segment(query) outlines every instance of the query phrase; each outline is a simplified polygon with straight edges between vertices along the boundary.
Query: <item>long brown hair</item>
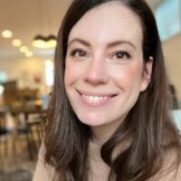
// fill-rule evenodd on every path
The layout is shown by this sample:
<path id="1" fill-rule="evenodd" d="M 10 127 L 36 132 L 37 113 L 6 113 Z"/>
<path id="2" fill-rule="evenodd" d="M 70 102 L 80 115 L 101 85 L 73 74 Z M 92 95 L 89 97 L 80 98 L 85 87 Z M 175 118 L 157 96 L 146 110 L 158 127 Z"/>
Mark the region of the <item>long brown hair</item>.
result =
<path id="1" fill-rule="evenodd" d="M 147 89 L 140 94 L 137 102 L 131 110 L 125 120 L 107 142 L 101 147 L 101 154 L 102 158 L 111 168 L 109 180 L 122 181 L 145 181 L 157 173 L 161 168 L 163 164 L 163 158 L 165 153 L 172 148 L 175 148 L 179 161 L 180 155 L 180 149 L 179 136 L 175 127 L 169 115 L 169 111 L 167 78 L 165 70 L 161 45 L 155 20 L 151 10 L 143 0 L 117 0 L 135 13 L 140 19 L 143 31 L 143 41 L 142 45 L 143 49 L 144 61 L 148 61 L 150 56 L 153 57 L 153 65 L 150 83 Z M 69 33 L 74 26 L 82 17 L 86 12 L 97 6 L 112 0 L 74 0 L 66 14 L 60 29 L 58 35 L 55 59 L 55 79 L 52 97 L 49 108 L 48 124 L 46 130 L 45 141 L 46 153 L 45 158 L 47 163 L 53 166 L 59 176 L 61 181 L 87 181 L 88 167 L 87 155 L 88 145 L 91 134 L 89 127 L 80 122 L 72 109 L 66 94 L 64 84 L 65 58 L 67 50 L 67 44 Z M 130 137 L 132 142 L 124 151 L 120 152 L 116 158 L 112 159 L 112 154 L 116 146 L 121 144 Z"/>

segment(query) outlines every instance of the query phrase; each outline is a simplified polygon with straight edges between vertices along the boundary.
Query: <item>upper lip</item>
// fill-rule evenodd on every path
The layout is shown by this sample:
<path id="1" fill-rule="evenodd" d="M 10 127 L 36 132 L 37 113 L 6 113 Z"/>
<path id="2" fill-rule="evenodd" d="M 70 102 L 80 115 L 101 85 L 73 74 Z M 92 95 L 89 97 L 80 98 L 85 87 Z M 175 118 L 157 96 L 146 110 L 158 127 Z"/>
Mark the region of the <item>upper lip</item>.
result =
<path id="1" fill-rule="evenodd" d="M 80 95 L 91 96 L 108 97 L 112 97 L 118 95 L 115 93 L 110 93 L 96 92 L 91 91 L 77 90 L 76 88 L 77 91 Z"/>

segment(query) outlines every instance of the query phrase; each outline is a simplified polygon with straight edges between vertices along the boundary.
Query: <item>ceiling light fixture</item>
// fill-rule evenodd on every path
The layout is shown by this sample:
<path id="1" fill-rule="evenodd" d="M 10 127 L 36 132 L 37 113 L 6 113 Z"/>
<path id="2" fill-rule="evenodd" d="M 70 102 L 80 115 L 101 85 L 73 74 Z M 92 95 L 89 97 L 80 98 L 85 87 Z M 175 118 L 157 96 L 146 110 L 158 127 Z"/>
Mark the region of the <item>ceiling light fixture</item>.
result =
<path id="1" fill-rule="evenodd" d="M 52 29 L 51 23 L 53 22 L 53 17 L 51 21 L 51 19 L 50 14 L 51 16 L 50 10 L 50 8 L 49 10 L 51 4 L 48 3 L 52 3 L 48 0 L 36 0 L 40 2 L 39 3 L 37 7 L 37 27 L 39 27 L 39 30 L 36 32 L 41 32 L 37 34 L 36 33 L 32 41 L 32 45 L 37 48 L 46 49 L 48 49 L 55 48 L 57 43 L 56 42 L 57 37 L 52 34 L 55 34 L 50 32 L 54 32 L 50 29 Z M 39 15 L 40 11 L 41 13 L 41 18 Z"/>
<path id="2" fill-rule="evenodd" d="M 29 49 L 26 53 L 25 51 L 25 56 L 28 57 L 32 57 L 33 55 L 33 54 Z"/>
<path id="3" fill-rule="evenodd" d="M 22 44 L 21 40 L 17 39 L 15 39 L 12 41 L 12 45 L 16 47 L 22 46 L 20 45 Z"/>
<path id="4" fill-rule="evenodd" d="M 24 53 L 29 50 L 28 49 L 26 46 L 21 46 L 20 48 L 20 52 Z"/>
<path id="5" fill-rule="evenodd" d="M 46 37 L 41 35 L 37 35 L 37 37 L 36 35 L 32 43 L 34 47 L 39 48 L 45 49 L 48 48 L 55 48 L 56 44 L 56 37 L 54 35 L 50 35 Z"/>
<path id="6" fill-rule="evenodd" d="M 2 32 L 1 34 L 3 38 L 11 38 L 13 34 L 10 30 L 6 30 L 2 31 Z"/>

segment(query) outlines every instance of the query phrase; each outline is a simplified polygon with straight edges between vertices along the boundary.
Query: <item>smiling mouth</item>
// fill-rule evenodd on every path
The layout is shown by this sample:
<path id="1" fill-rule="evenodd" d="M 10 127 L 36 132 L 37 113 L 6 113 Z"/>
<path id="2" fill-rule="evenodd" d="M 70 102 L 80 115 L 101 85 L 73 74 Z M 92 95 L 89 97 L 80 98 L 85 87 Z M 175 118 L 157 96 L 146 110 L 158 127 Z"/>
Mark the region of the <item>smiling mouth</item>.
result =
<path id="1" fill-rule="evenodd" d="M 115 94 L 111 94 L 99 95 L 88 93 L 83 93 L 78 91 L 79 95 L 80 95 L 83 102 L 90 106 L 99 106 L 104 105 L 110 102 L 111 98 L 115 97 L 117 95 Z"/>

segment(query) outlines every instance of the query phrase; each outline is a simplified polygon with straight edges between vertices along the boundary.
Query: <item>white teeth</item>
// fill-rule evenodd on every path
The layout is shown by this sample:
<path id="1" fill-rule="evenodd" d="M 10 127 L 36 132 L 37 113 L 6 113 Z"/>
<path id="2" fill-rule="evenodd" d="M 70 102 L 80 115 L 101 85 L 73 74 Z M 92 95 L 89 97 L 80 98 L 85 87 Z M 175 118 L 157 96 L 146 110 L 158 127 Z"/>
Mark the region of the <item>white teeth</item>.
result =
<path id="1" fill-rule="evenodd" d="M 88 102 L 92 103 L 96 103 L 99 102 L 108 98 L 107 96 L 92 96 L 82 95 L 84 99 L 85 98 Z"/>

